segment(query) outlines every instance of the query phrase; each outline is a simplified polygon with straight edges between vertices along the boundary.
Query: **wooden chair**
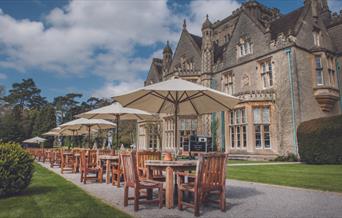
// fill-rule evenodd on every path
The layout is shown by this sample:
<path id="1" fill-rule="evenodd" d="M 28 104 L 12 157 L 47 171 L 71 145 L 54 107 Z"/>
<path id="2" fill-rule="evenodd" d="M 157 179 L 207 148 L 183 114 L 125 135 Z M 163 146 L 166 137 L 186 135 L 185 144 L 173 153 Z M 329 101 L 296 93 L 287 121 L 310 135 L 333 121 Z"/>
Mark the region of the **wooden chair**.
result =
<path id="1" fill-rule="evenodd" d="M 71 171 L 73 173 L 75 172 L 74 167 L 75 161 L 75 157 L 73 151 L 69 150 L 67 150 L 61 149 L 60 153 L 61 161 L 61 174 L 63 174 L 65 170 L 66 171 Z M 66 155 L 63 153 L 67 152 L 71 153 L 70 155 Z"/>
<path id="2" fill-rule="evenodd" d="M 111 164 L 112 176 L 112 185 L 114 186 L 116 182 L 117 187 L 120 187 L 121 178 L 123 175 L 123 171 L 121 162 L 121 158 L 118 158 L 120 159 L 116 162 Z M 127 155 L 127 152 L 122 151 L 118 154 L 121 155 L 119 154 L 124 154 L 126 153 Z"/>
<path id="3" fill-rule="evenodd" d="M 196 175 L 192 176 L 187 173 L 181 172 L 177 173 L 178 193 L 178 207 L 181 211 L 183 209 L 183 205 L 194 208 L 194 213 L 196 217 L 200 215 L 199 211 L 200 205 L 204 200 L 209 200 L 208 196 L 211 194 L 218 194 L 219 198 L 218 202 L 221 210 L 225 212 L 226 206 L 225 195 L 226 165 L 228 154 L 220 153 L 210 153 L 199 155 L 196 171 Z M 194 194 L 194 200 L 193 204 L 183 201 L 183 196 L 184 192 L 189 192 Z M 189 182 L 185 183 L 185 177 L 188 177 Z"/>
<path id="4" fill-rule="evenodd" d="M 80 165 L 80 156 L 82 149 L 80 148 L 75 148 L 73 149 L 74 157 L 74 162 L 73 166 L 74 170 L 73 169 L 74 173 L 80 172 L 79 171 Z"/>
<path id="5" fill-rule="evenodd" d="M 61 163 L 61 157 L 59 149 L 55 149 L 57 150 L 52 150 L 50 154 L 50 160 L 49 158 L 50 163 L 50 167 L 53 168 L 55 166 L 56 166 L 60 167 Z"/>
<path id="6" fill-rule="evenodd" d="M 44 162 L 44 149 L 43 148 L 39 148 L 38 150 L 37 148 L 37 154 L 36 152 L 37 160 L 40 162 Z"/>
<path id="7" fill-rule="evenodd" d="M 98 149 L 98 154 L 101 155 L 115 155 L 115 150 L 113 149 Z"/>
<path id="8" fill-rule="evenodd" d="M 147 199 L 150 197 L 146 194 L 145 196 L 141 196 L 140 191 L 146 189 L 146 193 L 153 192 L 153 189 L 159 189 L 158 193 L 159 199 L 146 200 L 143 202 L 150 203 L 158 203 L 161 209 L 163 205 L 163 184 L 160 182 L 149 180 L 140 180 L 138 175 L 136 159 L 136 155 L 134 151 L 129 154 L 121 154 L 120 156 L 123 168 L 124 182 L 124 206 L 126 207 L 128 204 L 128 200 L 134 200 L 134 211 L 137 211 L 139 208 L 139 199 L 145 198 Z M 129 188 L 134 188 L 134 197 L 128 197 Z"/>
<path id="9" fill-rule="evenodd" d="M 48 155 L 48 151 L 51 149 L 43 149 L 42 152 L 42 162 L 45 163 L 45 162 L 48 158 L 47 159 Z"/>
<path id="10" fill-rule="evenodd" d="M 145 165 L 145 161 L 148 160 L 161 160 L 161 152 L 155 151 L 138 151 L 137 154 L 137 162 L 138 174 L 141 180 L 142 179 L 147 179 L 147 169 Z M 160 170 L 153 170 L 152 180 L 163 181 L 165 181 L 165 176 L 162 175 L 162 171 Z"/>
<path id="11" fill-rule="evenodd" d="M 84 150 L 82 151 L 81 152 L 80 158 L 81 160 L 81 183 L 82 181 L 85 185 L 88 178 L 89 179 L 97 179 L 100 183 L 101 181 L 100 177 L 101 173 L 101 169 L 98 167 L 97 160 L 97 151 L 95 150 L 90 150 L 86 151 Z M 95 176 L 90 176 L 87 174 L 95 174 Z M 86 154 L 87 151 L 87 156 Z"/>

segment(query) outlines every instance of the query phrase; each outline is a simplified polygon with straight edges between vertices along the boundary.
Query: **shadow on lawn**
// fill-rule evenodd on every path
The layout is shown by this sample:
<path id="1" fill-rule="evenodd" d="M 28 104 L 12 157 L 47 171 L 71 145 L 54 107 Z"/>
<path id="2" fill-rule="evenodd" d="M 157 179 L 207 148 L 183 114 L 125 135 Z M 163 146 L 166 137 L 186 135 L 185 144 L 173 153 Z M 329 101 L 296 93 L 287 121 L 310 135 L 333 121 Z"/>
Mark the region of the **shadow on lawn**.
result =
<path id="1" fill-rule="evenodd" d="M 55 191 L 56 189 L 56 187 L 48 186 L 30 186 L 30 187 L 18 195 L 19 196 L 29 196 L 45 194 L 49 192 Z"/>

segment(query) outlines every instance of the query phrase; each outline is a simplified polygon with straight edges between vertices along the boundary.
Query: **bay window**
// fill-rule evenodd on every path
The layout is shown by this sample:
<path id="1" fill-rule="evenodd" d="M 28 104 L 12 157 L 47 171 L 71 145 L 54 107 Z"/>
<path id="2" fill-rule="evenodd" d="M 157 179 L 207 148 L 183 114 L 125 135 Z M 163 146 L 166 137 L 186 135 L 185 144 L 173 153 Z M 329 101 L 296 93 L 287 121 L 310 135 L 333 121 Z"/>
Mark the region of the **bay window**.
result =
<path id="1" fill-rule="evenodd" d="M 255 144 L 256 148 L 271 148 L 270 129 L 270 108 L 268 107 L 257 107 L 253 108 L 254 131 L 255 139 Z"/>
<path id="2" fill-rule="evenodd" d="M 240 108 L 230 112 L 229 117 L 230 122 L 229 123 L 229 130 L 230 142 L 231 148 L 246 148 L 247 146 L 247 123 L 246 119 L 245 108 Z"/>

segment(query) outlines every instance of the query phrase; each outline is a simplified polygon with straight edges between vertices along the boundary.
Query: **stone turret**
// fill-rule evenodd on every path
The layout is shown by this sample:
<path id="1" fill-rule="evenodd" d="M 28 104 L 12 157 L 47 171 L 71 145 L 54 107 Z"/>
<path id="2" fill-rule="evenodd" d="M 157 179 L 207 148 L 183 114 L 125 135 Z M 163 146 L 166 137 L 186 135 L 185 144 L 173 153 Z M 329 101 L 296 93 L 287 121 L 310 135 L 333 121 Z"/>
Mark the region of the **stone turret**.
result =
<path id="1" fill-rule="evenodd" d="M 304 6 L 309 7 L 311 7 L 311 10 L 313 18 L 317 20 L 319 18 L 326 24 L 328 24 L 331 18 L 331 14 L 329 8 L 327 0 L 304 0 Z"/>
<path id="2" fill-rule="evenodd" d="M 172 62 L 172 57 L 173 53 L 171 48 L 169 44 L 169 41 L 167 41 L 166 45 L 163 50 L 163 55 L 162 68 L 163 76 L 165 76 L 168 72 Z"/>
<path id="3" fill-rule="evenodd" d="M 202 53 L 202 73 L 212 73 L 212 70 L 214 62 L 214 50 L 213 35 L 213 31 L 212 24 L 209 19 L 207 14 L 206 19 L 202 26 L 202 49 L 201 47 Z"/>

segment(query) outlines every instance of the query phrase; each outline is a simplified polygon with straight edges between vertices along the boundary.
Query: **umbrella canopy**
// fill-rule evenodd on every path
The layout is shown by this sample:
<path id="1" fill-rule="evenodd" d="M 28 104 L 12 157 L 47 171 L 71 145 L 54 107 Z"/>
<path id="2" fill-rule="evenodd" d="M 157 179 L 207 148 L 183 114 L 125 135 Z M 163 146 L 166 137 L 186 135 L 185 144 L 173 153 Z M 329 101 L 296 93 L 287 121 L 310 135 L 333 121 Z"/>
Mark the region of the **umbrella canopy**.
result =
<path id="1" fill-rule="evenodd" d="M 174 123 L 175 121 L 175 144 L 178 148 L 177 141 L 177 115 L 198 115 L 222 111 L 231 110 L 235 105 L 239 103 L 239 99 L 219 91 L 181 79 L 173 79 L 147 86 L 113 98 L 116 100 L 126 107 L 126 106 L 147 111 L 151 113 L 165 113 L 174 114 L 175 116 Z"/>
<path id="2" fill-rule="evenodd" d="M 120 104 L 120 103 L 117 102 L 113 103 L 113 104 L 96 109 L 77 115 L 75 116 L 78 117 L 90 119 L 100 119 L 113 120 L 117 120 L 118 116 L 119 116 L 121 120 L 131 120 L 146 119 L 153 115 L 149 113 L 141 110 L 124 107 Z"/>
<path id="3" fill-rule="evenodd" d="M 34 144 L 39 144 L 46 141 L 46 139 L 39 137 L 32 137 L 34 138 L 27 139 L 23 141 L 23 143 Z"/>
<path id="4" fill-rule="evenodd" d="M 52 131 L 49 131 L 45 133 L 41 134 L 44 136 L 59 136 L 60 135 L 59 132 L 55 132 L 51 130 Z"/>
<path id="5" fill-rule="evenodd" d="M 63 128 L 63 130 L 61 127 L 57 127 L 41 135 L 48 136 L 74 136 L 87 134 L 89 132 L 84 128 L 82 128 L 78 130 L 74 129 L 68 129 L 68 127 Z M 94 129 L 93 131 L 95 131 Z"/>
<path id="6" fill-rule="evenodd" d="M 102 119 L 92 119 L 80 118 L 60 125 L 62 132 L 66 130 L 77 131 L 87 131 L 89 136 L 89 147 L 90 145 L 90 131 L 93 130 L 109 129 L 117 127 L 115 126 L 117 125 L 113 123 Z"/>
<path id="7" fill-rule="evenodd" d="M 116 126 L 117 124 L 116 133 L 116 137 L 117 147 L 119 144 L 119 135 L 118 130 L 119 124 L 119 120 L 138 120 L 147 119 L 153 116 L 149 113 L 141 110 L 124 107 L 120 104 L 121 103 L 116 102 L 112 104 L 107 106 L 106 106 L 93 110 L 77 115 L 75 116 L 90 119 L 99 119 L 116 120 Z"/>
<path id="8" fill-rule="evenodd" d="M 78 118 L 80 119 L 73 120 L 68 122 L 61 125 L 60 124 L 61 129 L 65 129 L 66 128 L 70 130 L 81 130 L 85 128 L 98 129 L 96 130 L 103 129 L 110 129 L 115 127 L 117 125 L 113 123 L 102 119 L 94 119 Z"/>

